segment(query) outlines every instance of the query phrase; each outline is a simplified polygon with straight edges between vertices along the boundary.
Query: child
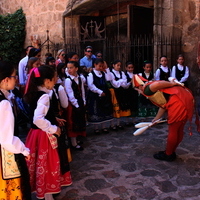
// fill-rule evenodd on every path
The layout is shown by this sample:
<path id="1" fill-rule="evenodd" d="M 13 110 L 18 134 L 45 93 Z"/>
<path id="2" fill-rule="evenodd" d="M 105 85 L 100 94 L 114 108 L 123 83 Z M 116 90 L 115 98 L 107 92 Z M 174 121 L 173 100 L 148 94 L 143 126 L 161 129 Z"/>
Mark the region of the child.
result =
<path id="1" fill-rule="evenodd" d="M 142 95 L 139 95 L 139 105 L 138 116 L 143 117 L 151 117 L 156 115 L 157 111 L 157 109 L 155 105 L 153 105 L 151 101 L 146 97 Z M 152 63 L 149 61 L 144 61 L 143 70 L 145 70 L 141 73 L 139 73 L 140 76 L 149 81 L 152 81 L 153 79 L 152 67 Z"/>
<path id="2" fill-rule="evenodd" d="M 57 66 L 57 72 L 59 80 L 59 84 L 60 82 L 63 86 L 64 84 L 64 82 L 67 76 L 65 72 L 66 66 L 66 64 L 64 63 L 59 63 Z"/>
<path id="3" fill-rule="evenodd" d="M 55 58 L 51 56 L 52 57 L 46 57 L 45 64 L 46 65 L 55 66 Z"/>
<path id="4" fill-rule="evenodd" d="M 168 60 L 166 56 L 161 56 L 160 59 L 160 67 L 156 70 L 155 77 L 154 79 L 157 80 L 163 80 L 168 81 L 168 79 L 171 75 L 171 71 L 169 67 L 167 66 Z"/>
<path id="5" fill-rule="evenodd" d="M 46 193 L 51 194 L 54 196 L 61 191 L 61 186 L 67 186 L 72 184 L 69 168 L 67 168 L 61 172 L 62 167 L 60 164 L 60 160 L 57 147 L 58 147 L 57 137 L 60 137 L 61 131 L 54 113 L 53 105 L 52 104 L 51 99 L 53 92 L 52 90 L 54 86 L 57 79 L 57 75 L 54 69 L 48 66 L 41 66 L 37 68 L 33 68 L 30 74 L 25 93 L 25 98 L 26 102 L 30 104 L 30 110 L 31 128 L 29 132 L 26 140 L 26 144 L 30 149 L 30 153 L 31 157 L 30 162 L 28 162 L 32 191 L 36 191 L 36 195 L 38 199 L 44 199 Z M 59 120 L 59 124 L 62 125 L 62 120 Z"/>
<path id="6" fill-rule="evenodd" d="M 114 112 L 113 115 L 116 119 L 117 117 L 117 128 L 121 129 L 125 128 L 121 125 L 120 124 L 120 117 L 126 117 L 131 115 L 129 102 L 126 96 L 126 93 L 125 88 L 126 90 L 129 86 L 127 83 L 127 79 L 124 72 L 122 71 L 121 70 L 121 61 L 119 60 L 117 60 L 113 62 L 113 68 L 111 72 L 112 80 L 110 81 L 113 88 L 110 89 L 112 97 L 113 108 Z"/>
<path id="7" fill-rule="evenodd" d="M 58 50 L 56 58 L 58 59 L 55 61 L 55 63 L 56 67 L 59 63 L 65 63 L 65 51 L 63 49 L 59 49 L 61 50 Z"/>
<path id="8" fill-rule="evenodd" d="M 86 135 L 86 131 L 85 110 L 85 104 L 86 106 L 85 93 L 83 80 L 78 74 L 79 65 L 77 62 L 73 61 L 69 61 L 67 64 L 67 70 L 68 76 L 65 81 L 65 87 L 69 100 L 69 105 L 67 109 L 67 116 L 68 114 L 67 121 L 68 135 L 71 139 L 72 148 L 75 150 L 79 150 L 79 151 L 83 150 L 83 147 L 78 144 L 77 141 L 77 136 L 80 135 L 85 137 Z"/>
<path id="9" fill-rule="evenodd" d="M 107 121 L 111 121 L 113 119 L 112 114 L 113 112 L 111 99 L 111 95 L 107 85 L 106 81 L 110 80 L 110 71 L 108 68 L 104 69 L 104 61 L 101 59 L 96 59 L 94 62 L 94 68 L 89 74 L 87 80 L 89 91 L 88 90 L 87 101 L 87 106 L 88 114 L 87 112 L 88 118 L 87 116 L 88 122 L 94 123 L 95 127 L 95 128 L 94 132 L 98 134 L 100 131 L 98 125 L 102 125 L 102 131 L 103 133 L 107 133 L 109 132 L 105 125 Z"/>
<path id="10" fill-rule="evenodd" d="M 29 150 L 18 137 L 14 136 L 15 131 L 17 127 L 16 128 L 15 120 L 16 114 L 13 102 L 14 94 L 11 92 L 15 87 L 17 77 L 15 68 L 9 64 L 2 61 L 0 61 L 0 111 L 1 109 L 0 116 L 0 145 L 1 149 L 0 158 L 0 195 L 1 199 L 14 199 L 12 200 L 20 199 L 27 200 L 31 199 L 31 192 L 30 187 L 28 170 L 26 164 L 25 157 L 28 161 L 30 159 Z M 10 168 L 11 164 L 16 164 L 14 168 Z M 3 160 L 7 160 L 6 161 L 3 166 L 2 162 Z M 8 169 L 13 170 L 8 172 Z M 6 171 L 9 173 L 7 175 Z M 13 160 L 13 162 L 10 161 Z"/>
<path id="11" fill-rule="evenodd" d="M 125 70 L 126 68 L 125 74 L 127 78 L 127 83 L 129 86 L 127 90 L 126 89 L 127 93 L 127 100 L 129 100 L 130 109 L 131 111 L 131 116 L 129 117 L 133 118 L 132 122 L 127 122 L 126 126 L 133 125 L 134 125 L 134 118 L 136 115 L 138 108 L 138 94 L 136 90 L 135 91 L 133 87 L 132 86 L 132 80 L 135 67 L 133 63 L 131 61 L 127 61 L 126 63 L 126 67 Z"/>
<path id="12" fill-rule="evenodd" d="M 174 67 L 173 65 L 172 71 L 172 75 L 171 76 L 177 79 L 179 82 L 184 83 L 185 87 L 186 86 L 188 85 L 187 80 L 189 76 L 189 70 L 187 66 L 184 66 L 184 56 L 180 54 L 179 56 L 178 54 L 177 63 Z"/>

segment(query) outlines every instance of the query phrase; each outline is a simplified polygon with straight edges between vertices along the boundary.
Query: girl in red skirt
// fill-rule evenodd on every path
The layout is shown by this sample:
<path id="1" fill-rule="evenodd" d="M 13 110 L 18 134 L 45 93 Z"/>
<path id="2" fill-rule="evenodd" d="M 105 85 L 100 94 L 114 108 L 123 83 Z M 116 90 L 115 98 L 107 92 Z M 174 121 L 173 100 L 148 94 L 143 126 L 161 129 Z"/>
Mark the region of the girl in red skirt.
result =
<path id="1" fill-rule="evenodd" d="M 68 76 L 65 81 L 65 88 L 68 96 L 69 102 L 69 104 L 67 110 L 67 123 L 68 135 L 71 139 L 72 148 L 75 150 L 79 150 L 79 151 L 83 150 L 83 149 L 82 145 L 81 147 L 78 140 L 77 142 L 77 136 L 81 135 L 82 136 L 86 136 L 86 127 L 85 112 L 85 108 L 86 102 L 85 98 L 84 81 L 82 77 L 78 75 L 79 65 L 77 62 L 73 61 L 69 61 L 67 64 L 67 68 Z"/>
<path id="2" fill-rule="evenodd" d="M 51 99 L 53 92 L 52 90 L 57 80 L 55 70 L 48 66 L 41 66 L 37 68 L 34 68 L 30 74 L 25 93 L 25 99 L 30 106 L 31 130 L 29 131 L 26 142 L 26 146 L 30 149 L 30 153 L 31 157 L 28 166 L 30 175 L 30 179 L 32 191 L 36 191 L 36 195 L 38 199 L 45 199 L 45 194 L 52 194 L 54 198 L 61 190 L 61 186 L 67 186 L 72 184 L 69 168 L 61 171 L 62 168 L 58 152 L 58 143 L 57 141 L 61 133 L 57 120 L 55 116 L 53 107 Z M 62 125 L 62 120 L 59 120 L 59 125 Z"/>

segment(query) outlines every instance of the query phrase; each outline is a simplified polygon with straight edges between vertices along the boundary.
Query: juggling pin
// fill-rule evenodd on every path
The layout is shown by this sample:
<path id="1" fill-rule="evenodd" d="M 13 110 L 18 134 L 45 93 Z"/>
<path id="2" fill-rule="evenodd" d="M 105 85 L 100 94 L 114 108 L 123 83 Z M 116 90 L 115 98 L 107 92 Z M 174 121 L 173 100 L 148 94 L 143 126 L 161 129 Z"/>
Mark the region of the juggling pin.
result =
<path id="1" fill-rule="evenodd" d="M 137 124 L 136 123 L 135 128 L 140 128 L 146 126 L 147 126 L 153 122 L 141 122 Z"/>
<path id="2" fill-rule="evenodd" d="M 141 134 L 150 127 L 154 125 L 155 124 L 167 121 L 168 120 L 161 120 L 161 118 L 153 122 L 149 122 L 149 125 L 142 127 L 137 130 L 132 134 L 135 136 L 140 135 Z"/>
<path id="3" fill-rule="evenodd" d="M 170 77 L 167 79 L 171 82 L 173 82 L 173 81 L 177 83 L 182 86 L 184 86 L 184 83 L 179 82 L 178 80 L 174 79 L 174 77 Z"/>
<path id="4" fill-rule="evenodd" d="M 141 122 L 137 124 L 136 123 L 135 128 L 142 128 L 142 127 L 150 125 L 152 122 Z M 158 119 L 160 120 L 155 122 L 158 123 L 162 123 L 167 121 L 168 120 L 164 120 Z"/>
<path id="5" fill-rule="evenodd" d="M 150 126 L 151 124 L 152 126 L 152 123 L 147 126 L 145 126 L 136 130 L 133 134 L 135 136 L 142 134 L 143 132 L 147 130 Z"/>

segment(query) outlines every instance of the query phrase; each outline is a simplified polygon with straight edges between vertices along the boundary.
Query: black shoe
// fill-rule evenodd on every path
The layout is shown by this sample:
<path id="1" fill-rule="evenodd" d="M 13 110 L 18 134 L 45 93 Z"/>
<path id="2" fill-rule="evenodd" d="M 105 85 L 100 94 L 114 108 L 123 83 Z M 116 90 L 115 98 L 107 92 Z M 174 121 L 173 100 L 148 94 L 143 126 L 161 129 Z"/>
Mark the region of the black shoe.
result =
<path id="1" fill-rule="evenodd" d="M 117 128 L 123 130 L 125 128 L 123 126 L 119 125 L 117 125 Z"/>
<path id="2" fill-rule="evenodd" d="M 176 158 L 176 153 L 175 152 L 170 155 L 168 155 L 164 152 L 166 151 L 161 151 L 153 155 L 154 158 L 160 160 L 169 161 L 170 162 L 175 160 Z"/>
<path id="3" fill-rule="evenodd" d="M 72 149 L 78 151 L 83 151 L 84 149 L 82 146 L 78 145 L 74 146 L 71 146 Z"/>
<path id="4" fill-rule="evenodd" d="M 100 130 L 99 129 L 95 129 L 94 132 L 96 134 L 100 134 Z"/>
<path id="5" fill-rule="evenodd" d="M 83 141 L 81 141 L 77 140 L 77 144 L 79 145 L 83 144 Z"/>
<path id="6" fill-rule="evenodd" d="M 110 130 L 113 131 L 118 131 L 117 127 L 115 126 L 110 126 Z"/>
<path id="7" fill-rule="evenodd" d="M 107 128 L 103 128 L 102 131 L 104 133 L 109 133 L 108 129 Z"/>

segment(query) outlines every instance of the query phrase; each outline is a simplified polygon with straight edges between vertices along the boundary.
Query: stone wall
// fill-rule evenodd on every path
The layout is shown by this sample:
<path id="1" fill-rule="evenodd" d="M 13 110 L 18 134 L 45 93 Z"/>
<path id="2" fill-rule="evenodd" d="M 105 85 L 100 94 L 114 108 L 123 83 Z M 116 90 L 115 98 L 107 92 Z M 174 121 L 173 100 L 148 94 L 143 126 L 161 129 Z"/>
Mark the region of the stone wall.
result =
<path id="1" fill-rule="evenodd" d="M 40 38 L 42 44 L 46 39 L 46 35 L 47 37 L 46 31 L 48 28 L 49 32 L 49 36 L 51 41 L 55 43 L 64 43 L 63 33 L 62 26 L 63 28 L 62 22 L 63 24 L 63 14 L 66 8 L 66 6 L 68 2 L 68 0 L 8 0 L 1 0 L 0 3 L 0 14 L 14 13 L 17 9 L 22 8 L 26 16 L 27 23 L 26 28 L 27 33 L 25 42 L 25 46 L 30 45 L 31 43 L 30 37 L 34 35 L 35 35 Z"/>

